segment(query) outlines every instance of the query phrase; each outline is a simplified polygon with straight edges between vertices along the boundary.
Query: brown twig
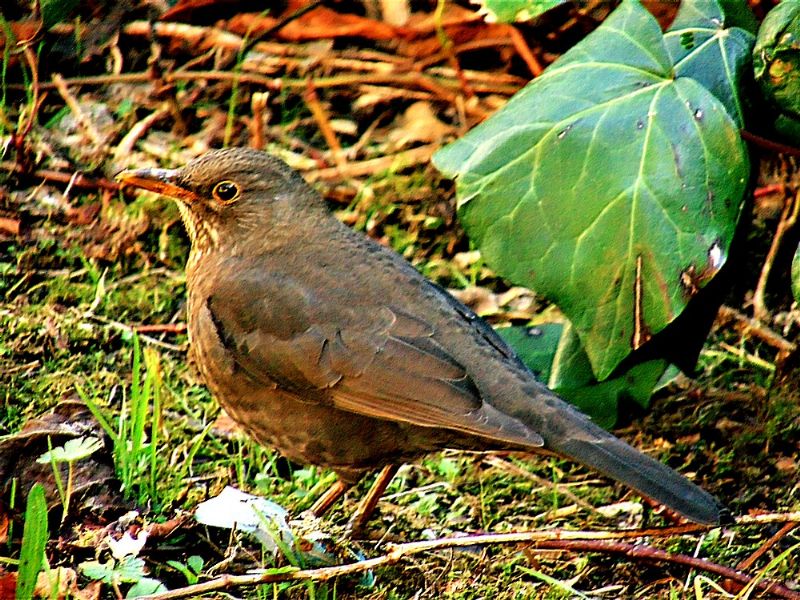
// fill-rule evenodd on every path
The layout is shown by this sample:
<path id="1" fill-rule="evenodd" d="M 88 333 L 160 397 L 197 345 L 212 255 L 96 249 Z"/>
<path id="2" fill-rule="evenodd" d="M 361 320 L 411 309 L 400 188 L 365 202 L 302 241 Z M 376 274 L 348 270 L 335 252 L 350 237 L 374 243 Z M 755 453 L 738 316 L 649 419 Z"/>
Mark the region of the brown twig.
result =
<path id="1" fill-rule="evenodd" d="M 290 22 L 299 18 L 322 4 L 322 0 L 313 0 L 297 9 L 291 13 L 279 19 L 274 25 L 250 39 L 244 46 L 241 53 L 243 56 L 262 40 L 270 36 L 286 26 Z"/>
<path id="2" fill-rule="evenodd" d="M 88 312 L 83 317 L 96 321 L 113 329 L 129 333 L 136 333 L 136 327 L 132 326 Z M 185 352 L 185 348 L 159 340 L 148 335 L 140 333 L 138 338 L 143 342 L 176 352 Z"/>
<path id="3" fill-rule="evenodd" d="M 357 97 L 361 100 L 371 96 L 375 98 L 388 101 L 396 99 L 404 99 L 416 101 L 425 101 L 429 102 L 434 99 L 433 95 L 426 91 L 412 90 L 388 86 L 364 84 L 358 87 Z"/>
<path id="4" fill-rule="evenodd" d="M 305 82 L 294 81 L 294 85 L 288 86 L 284 79 L 270 78 L 253 73 L 230 71 L 182 71 L 182 70 L 164 74 L 164 79 L 165 83 L 172 83 L 180 81 L 206 81 L 204 80 L 225 82 L 233 86 L 241 83 L 258 85 L 272 91 L 279 91 L 286 87 L 295 87 L 299 88 Z"/>
<path id="5" fill-rule="evenodd" d="M 734 321 L 736 329 L 743 335 L 750 334 L 764 342 L 778 351 L 779 361 L 783 357 L 784 358 L 796 350 L 796 346 L 784 338 L 780 335 L 756 320 L 748 317 L 737 310 L 726 305 L 722 305 L 719 310 L 717 319 L 720 324 L 726 324 Z"/>
<path id="6" fill-rule="evenodd" d="M 740 133 L 744 140 L 751 142 L 760 147 L 773 151 L 796 156 L 800 156 L 800 148 L 795 147 L 771 140 L 745 130 L 741 130 Z"/>
<path id="7" fill-rule="evenodd" d="M 769 550 L 773 547 L 784 537 L 799 525 L 800 523 L 792 521 L 784 524 L 782 528 L 772 536 L 754 552 L 748 557 L 737 564 L 737 570 L 742 571 L 749 569 L 751 566 Z"/>
<path id="8" fill-rule="evenodd" d="M 327 113 L 321 103 L 314 84 L 312 80 L 308 79 L 306 83 L 306 87 L 302 95 L 304 100 L 332 153 L 334 161 L 339 169 L 344 169 L 347 164 L 341 145 L 330 123 Z"/>
<path id="9" fill-rule="evenodd" d="M 458 88 L 458 83 L 446 74 L 453 71 L 442 67 L 430 69 L 431 75 L 410 72 L 404 73 L 379 73 L 357 74 L 349 73 L 327 77 L 315 78 L 314 83 L 317 88 L 328 87 L 350 87 L 358 85 L 389 85 L 417 87 L 434 92 L 442 101 L 451 102 L 455 96 L 451 90 Z M 164 82 L 168 84 L 181 81 L 205 80 L 235 83 L 247 83 L 262 86 L 270 90 L 279 91 L 285 88 L 300 89 L 306 86 L 306 79 L 272 78 L 250 72 L 206 71 L 191 71 L 179 70 L 164 74 Z M 65 78 L 64 82 L 70 86 L 94 86 L 115 83 L 147 83 L 153 78 L 149 72 L 140 72 L 115 75 L 93 76 Z M 485 77 L 471 82 L 475 92 L 511 96 L 521 88 L 524 82 L 517 83 L 518 78 Z M 17 84 L 9 84 L 8 89 L 23 90 L 24 86 Z M 51 89 L 56 86 L 52 83 L 41 83 L 41 89 Z M 469 79 L 472 72 L 466 69 L 465 74 Z"/>
<path id="10" fill-rule="evenodd" d="M 84 86 L 89 85 L 93 86 L 120 83 L 141 83 L 148 82 L 152 78 L 151 74 L 144 72 L 139 72 L 135 73 L 130 73 L 90 76 L 68 78 L 64 78 L 64 82 L 69 86 Z M 53 82 L 44 82 L 40 84 L 41 90 L 50 90 L 56 87 Z M 27 86 L 20 84 L 9 84 L 7 89 L 16 90 L 26 90 Z"/>
<path id="11" fill-rule="evenodd" d="M 489 73 L 467 69 L 461 71 L 470 82 L 474 89 L 479 92 L 484 90 L 488 93 L 506 93 L 502 90 L 515 90 L 512 95 L 529 82 L 517 76 L 503 73 Z M 445 66 L 432 66 L 427 72 L 432 76 L 436 76 L 441 78 L 445 81 L 455 79 L 455 73 L 452 68 Z M 503 86 L 501 87 L 491 87 L 493 86 Z"/>
<path id="12" fill-rule="evenodd" d="M 453 50 L 454 45 L 447 33 L 443 24 L 443 19 L 445 4 L 444 0 L 438 0 L 434 15 L 434 21 L 436 25 L 436 34 L 443 52 L 447 58 L 448 62 L 453 69 L 460 84 L 460 89 L 464 96 L 468 98 L 474 97 L 475 93 L 468 81 L 463 72 L 457 55 Z"/>
<path id="13" fill-rule="evenodd" d="M 253 92 L 251 99 L 251 106 L 252 116 L 249 124 L 250 140 L 250 147 L 261 150 L 265 148 L 265 127 L 267 120 L 265 117 L 265 113 L 269 96 L 269 92 Z"/>
<path id="14" fill-rule="evenodd" d="M 25 169 L 23 165 L 12 161 L 0 161 L 0 170 L 29 176 L 47 181 L 69 185 L 74 188 L 85 189 L 104 189 L 115 192 L 119 190 L 120 186 L 115 182 L 105 179 L 90 179 L 79 173 L 74 172 L 70 173 L 46 169 L 41 169 L 28 173 Z"/>
<path id="15" fill-rule="evenodd" d="M 634 544 L 619 542 L 612 542 L 584 540 L 555 540 L 551 541 L 534 542 L 534 547 L 538 549 L 559 550 L 578 552 L 595 552 L 621 555 L 629 558 L 642 560 L 650 562 L 663 562 L 687 566 L 700 571 L 716 574 L 743 585 L 749 584 L 759 589 L 769 592 L 772 596 L 792 600 L 800 600 L 800 592 L 796 592 L 776 581 L 755 578 L 728 567 L 723 566 L 706 559 L 694 557 L 682 554 L 675 554 L 644 544 Z"/>
<path id="16" fill-rule="evenodd" d="M 28 64 L 31 80 L 22 87 L 30 101 L 23 105 L 21 109 L 16 130 L 9 136 L 8 145 L 13 148 L 16 154 L 16 161 L 28 168 L 31 161 L 31 155 L 26 140 L 36 122 L 39 110 L 47 94 L 42 94 L 39 79 L 37 56 L 31 47 L 32 39 L 19 43 L 22 47 L 21 52 Z M 6 121 L 5 114 L 2 120 Z"/>
<path id="17" fill-rule="evenodd" d="M 225 575 L 206 582 L 170 591 L 141 597 L 148 600 L 169 600 L 179 598 L 195 597 L 201 594 L 232 587 L 292 581 L 326 581 L 336 577 L 369 571 L 377 567 L 394 564 L 407 557 L 422 553 L 454 548 L 506 544 L 531 544 L 541 549 L 579 550 L 616 553 L 651 561 L 681 564 L 723 576 L 744 584 L 750 583 L 754 578 L 704 559 L 672 554 L 647 546 L 608 541 L 705 531 L 711 527 L 694 524 L 660 529 L 607 531 L 575 531 L 555 530 L 514 533 L 471 535 L 388 545 L 388 551 L 382 556 L 353 563 L 315 569 L 299 570 L 277 573 L 270 572 L 248 575 Z M 742 524 L 757 522 L 787 522 L 799 520 L 800 513 L 738 517 L 737 523 Z M 794 592 L 780 584 L 761 580 L 756 585 L 762 589 L 767 589 L 774 595 L 791 600 L 800 600 L 800 593 Z"/>
<path id="18" fill-rule="evenodd" d="M 146 324 L 134 326 L 131 328 L 138 333 L 167 333 L 174 334 L 185 333 L 187 330 L 187 325 L 184 323 L 169 323 L 165 324 Z"/>
<path id="19" fill-rule="evenodd" d="M 158 121 L 168 116 L 171 113 L 169 107 L 165 105 L 145 117 L 136 123 L 123 138 L 114 150 L 112 158 L 112 162 L 116 164 L 125 156 L 130 153 L 138 140 Z"/>
<path id="20" fill-rule="evenodd" d="M 60 74 L 57 73 L 52 76 L 52 81 L 56 89 L 75 118 L 76 122 L 93 144 L 100 146 L 103 142 L 103 138 L 83 111 L 79 103 L 69 90 L 67 84 L 64 79 Z"/>
<path id="21" fill-rule="evenodd" d="M 753 198 L 760 198 L 769 195 L 778 193 L 783 194 L 786 192 L 786 185 L 783 183 L 775 183 L 756 188 L 753 193 Z"/>
<path id="22" fill-rule="evenodd" d="M 765 259 L 752 299 L 754 319 L 758 321 L 766 321 L 770 313 L 766 306 L 765 292 L 771 270 L 785 235 L 796 224 L 800 207 L 800 192 L 787 198 L 768 253 Z"/>
<path id="23" fill-rule="evenodd" d="M 404 151 L 395 154 L 358 162 L 349 162 L 343 167 L 335 167 L 323 169 L 308 173 L 306 177 L 309 181 L 345 179 L 368 176 L 392 169 L 400 169 L 429 161 L 434 151 L 438 148 L 438 144 L 431 144 Z"/>
<path id="24" fill-rule="evenodd" d="M 501 38 L 485 38 L 472 40 L 459 44 L 453 46 L 452 52 L 456 54 L 487 48 L 505 47 L 514 45 L 513 41 L 503 37 Z M 422 70 L 430 66 L 441 62 L 447 60 L 448 56 L 445 52 L 441 51 L 416 60 L 413 67 L 417 70 Z"/>
<path id="25" fill-rule="evenodd" d="M 506 26 L 510 37 L 517 52 L 522 59 L 526 64 L 534 77 L 538 77 L 544 70 L 542 66 L 529 47 L 520 31 L 514 26 L 510 24 Z"/>

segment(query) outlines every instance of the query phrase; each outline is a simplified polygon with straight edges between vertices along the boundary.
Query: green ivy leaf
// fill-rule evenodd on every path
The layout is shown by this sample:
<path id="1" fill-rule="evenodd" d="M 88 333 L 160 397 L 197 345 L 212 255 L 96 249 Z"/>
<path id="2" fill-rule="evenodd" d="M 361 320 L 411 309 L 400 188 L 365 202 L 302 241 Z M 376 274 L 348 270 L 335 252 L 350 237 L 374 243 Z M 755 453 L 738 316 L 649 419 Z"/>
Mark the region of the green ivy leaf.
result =
<path id="1" fill-rule="evenodd" d="M 792 259 L 791 270 L 791 289 L 796 302 L 800 303 L 800 246 L 799 244 Z"/>
<path id="2" fill-rule="evenodd" d="M 652 360 L 635 365 L 625 372 L 600 382 L 593 377 L 591 364 L 572 326 L 567 326 L 564 331 L 553 364 L 549 386 L 578 408 L 590 415 L 595 422 L 606 428 L 612 427 L 617 421 L 619 403 L 623 400 L 631 400 L 646 408 L 652 395 L 668 365 L 665 360 Z"/>
<path id="3" fill-rule="evenodd" d="M 489 120 L 434 155 L 434 163 L 444 174 L 457 179 L 459 218 L 491 267 L 513 282 L 530 287 L 556 302 L 572 323 L 589 358 L 596 378 L 603 381 L 629 353 L 678 317 L 695 292 L 709 281 L 725 262 L 742 203 L 750 164 L 738 128 L 718 99 L 690 77 L 675 77 L 658 23 L 636 0 L 625 0 L 598 29 L 554 63 Z"/>
<path id="4" fill-rule="evenodd" d="M 739 22 L 748 28 L 755 27 L 755 20 L 744 0 L 730 0 L 724 3 L 720 0 L 682 0 L 678 13 L 670 28 L 664 35 L 664 40 L 674 66 L 675 75 L 679 77 L 691 77 L 703 85 L 721 101 L 737 124 L 742 127 L 744 123 L 743 111 L 740 93 L 743 87 L 742 80 L 751 63 L 751 54 L 755 39 L 753 30 L 732 25 Z"/>
<path id="5" fill-rule="evenodd" d="M 519 354 L 528 368 L 532 371 L 539 381 L 546 383 L 550 380 L 550 375 L 553 361 L 564 327 L 562 323 L 547 323 L 531 327 L 507 327 L 497 328 L 496 332 Z"/>
<path id="6" fill-rule="evenodd" d="M 472 0 L 481 6 L 479 13 L 485 15 L 487 22 L 501 22 L 505 23 L 530 21 L 558 5 L 563 4 L 568 0 Z"/>
<path id="7" fill-rule="evenodd" d="M 800 1 L 783 1 L 770 11 L 762 22 L 753 51 L 754 76 L 759 85 L 760 90 L 768 105 L 766 112 L 774 122 L 774 129 L 785 139 L 795 144 L 800 143 Z"/>

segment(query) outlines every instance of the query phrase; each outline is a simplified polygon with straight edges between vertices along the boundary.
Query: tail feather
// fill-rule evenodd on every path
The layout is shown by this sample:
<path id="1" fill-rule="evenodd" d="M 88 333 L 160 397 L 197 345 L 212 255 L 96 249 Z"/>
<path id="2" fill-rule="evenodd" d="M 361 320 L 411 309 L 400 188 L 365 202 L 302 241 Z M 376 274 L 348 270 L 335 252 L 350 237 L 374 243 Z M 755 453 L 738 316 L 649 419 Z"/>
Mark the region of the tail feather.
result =
<path id="1" fill-rule="evenodd" d="M 642 453 L 588 421 L 583 421 L 579 435 L 573 436 L 567 435 L 557 440 L 547 440 L 547 447 L 598 471 L 665 505 L 691 520 L 702 524 L 717 525 L 726 517 L 727 511 L 716 498 L 672 469 Z M 587 425 L 591 431 L 586 430 Z"/>

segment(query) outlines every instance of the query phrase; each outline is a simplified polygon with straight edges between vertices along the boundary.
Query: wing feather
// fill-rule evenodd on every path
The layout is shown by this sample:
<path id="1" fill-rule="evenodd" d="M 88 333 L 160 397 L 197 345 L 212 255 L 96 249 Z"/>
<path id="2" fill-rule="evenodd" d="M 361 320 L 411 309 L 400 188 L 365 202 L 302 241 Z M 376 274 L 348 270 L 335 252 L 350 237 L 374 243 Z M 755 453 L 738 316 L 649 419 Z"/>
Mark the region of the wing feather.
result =
<path id="1" fill-rule="evenodd" d="M 317 402 L 321 396 L 340 409 L 380 419 L 405 422 L 419 426 L 445 428 L 496 440 L 500 443 L 536 447 L 543 446 L 542 437 L 518 420 L 499 411 L 486 402 L 468 372 L 436 339 L 436 327 L 419 317 L 410 315 L 395 307 L 384 306 L 369 318 L 353 322 L 336 322 L 336 315 L 326 314 L 323 303 L 316 303 L 307 289 L 295 289 L 283 279 L 275 283 L 281 287 L 273 292 L 263 276 L 259 281 L 258 294 L 246 299 L 210 297 L 207 304 L 220 338 L 235 362 L 248 373 L 303 398 L 305 392 L 327 390 L 327 395 L 307 394 Z M 283 302 L 289 308 L 282 312 L 275 302 Z"/>

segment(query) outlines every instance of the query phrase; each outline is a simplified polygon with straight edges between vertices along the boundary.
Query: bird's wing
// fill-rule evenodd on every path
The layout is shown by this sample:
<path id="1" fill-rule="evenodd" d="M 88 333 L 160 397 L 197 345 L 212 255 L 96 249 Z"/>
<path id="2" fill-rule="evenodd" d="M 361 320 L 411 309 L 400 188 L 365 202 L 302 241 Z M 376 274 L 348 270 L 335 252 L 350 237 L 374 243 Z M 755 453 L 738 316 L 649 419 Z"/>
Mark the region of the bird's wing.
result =
<path id="1" fill-rule="evenodd" d="M 381 419 L 405 422 L 426 427 L 441 427 L 496 440 L 500 443 L 536 447 L 543 446 L 542 437 L 518 420 L 501 412 L 486 402 L 465 368 L 437 341 L 435 328 L 424 320 L 389 305 L 372 308 L 372 314 L 359 317 L 347 307 L 334 308 L 318 301 L 309 290 L 290 280 L 261 275 L 249 285 L 240 278 L 238 289 L 245 291 L 236 297 L 211 295 L 205 303 L 221 341 L 239 367 L 255 379 L 295 393 L 298 398 L 317 402 L 322 396 L 341 409 Z"/>

